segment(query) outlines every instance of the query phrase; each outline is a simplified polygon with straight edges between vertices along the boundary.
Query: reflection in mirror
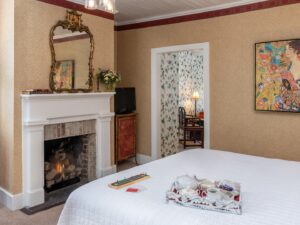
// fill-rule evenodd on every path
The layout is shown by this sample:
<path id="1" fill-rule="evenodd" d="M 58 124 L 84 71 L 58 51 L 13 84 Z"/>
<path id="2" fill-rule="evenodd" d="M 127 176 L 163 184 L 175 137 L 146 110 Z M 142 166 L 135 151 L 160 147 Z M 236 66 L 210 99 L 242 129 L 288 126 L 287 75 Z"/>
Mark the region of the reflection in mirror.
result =
<path id="1" fill-rule="evenodd" d="M 54 31 L 53 44 L 54 42 L 54 48 L 56 55 L 56 66 L 55 64 L 56 75 L 54 79 L 55 81 L 55 89 L 88 89 L 89 87 L 87 80 L 89 72 L 89 65 L 90 43 L 90 39 L 89 35 L 85 32 L 73 32 L 67 29 L 63 29 L 62 27 L 57 27 Z"/>

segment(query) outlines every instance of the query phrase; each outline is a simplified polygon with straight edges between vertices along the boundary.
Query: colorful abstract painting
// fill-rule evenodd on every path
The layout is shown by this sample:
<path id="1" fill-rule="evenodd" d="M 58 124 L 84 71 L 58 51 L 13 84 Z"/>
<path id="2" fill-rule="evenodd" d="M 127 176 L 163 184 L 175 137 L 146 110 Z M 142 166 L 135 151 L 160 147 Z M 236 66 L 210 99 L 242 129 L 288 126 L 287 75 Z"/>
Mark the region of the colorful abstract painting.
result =
<path id="1" fill-rule="evenodd" d="M 74 87 L 74 69 L 75 61 L 73 60 L 64 60 L 60 61 L 57 61 L 55 66 L 56 72 L 55 79 L 55 83 L 56 89 L 73 89 Z"/>
<path id="2" fill-rule="evenodd" d="M 296 112 L 300 112 L 300 38 L 295 40 L 275 41 L 256 44 L 256 110 L 269 111 Z"/>

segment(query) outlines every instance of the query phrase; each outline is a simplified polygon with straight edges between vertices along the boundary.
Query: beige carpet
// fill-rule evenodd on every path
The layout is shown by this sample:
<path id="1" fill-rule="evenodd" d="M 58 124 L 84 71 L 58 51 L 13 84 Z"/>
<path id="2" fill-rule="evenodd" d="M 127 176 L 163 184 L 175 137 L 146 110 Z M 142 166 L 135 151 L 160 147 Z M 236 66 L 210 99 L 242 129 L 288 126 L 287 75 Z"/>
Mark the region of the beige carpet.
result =
<path id="1" fill-rule="evenodd" d="M 128 160 L 127 160 L 123 162 L 122 162 L 117 165 L 117 172 L 118 172 L 129 169 L 138 165 L 134 164 L 136 163 Z"/>
<path id="2" fill-rule="evenodd" d="M 11 211 L 3 206 L 1 204 L 0 206 L 0 225 L 56 225 L 58 221 L 59 217 L 60 214 L 63 208 L 63 205 L 58 206 L 45 211 L 40 212 L 33 215 L 29 216 L 25 214 L 20 211 Z"/>

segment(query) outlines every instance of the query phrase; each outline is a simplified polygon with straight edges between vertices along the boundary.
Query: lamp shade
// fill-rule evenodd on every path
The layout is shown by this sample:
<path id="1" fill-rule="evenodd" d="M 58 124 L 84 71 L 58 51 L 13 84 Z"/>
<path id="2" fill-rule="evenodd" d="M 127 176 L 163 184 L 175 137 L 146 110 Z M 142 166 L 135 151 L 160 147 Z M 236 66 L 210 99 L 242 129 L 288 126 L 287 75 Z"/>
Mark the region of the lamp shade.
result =
<path id="1" fill-rule="evenodd" d="M 200 98 L 199 93 L 196 91 L 194 91 L 192 96 L 193 97 L 191 98 L 196 100 Z"/>

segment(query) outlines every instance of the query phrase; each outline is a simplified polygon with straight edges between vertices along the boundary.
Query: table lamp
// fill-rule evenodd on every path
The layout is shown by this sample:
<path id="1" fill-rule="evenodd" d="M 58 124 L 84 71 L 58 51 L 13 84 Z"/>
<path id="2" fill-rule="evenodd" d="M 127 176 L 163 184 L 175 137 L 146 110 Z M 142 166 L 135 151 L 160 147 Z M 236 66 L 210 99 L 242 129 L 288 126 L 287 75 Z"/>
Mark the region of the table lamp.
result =
<path id="1" fill-rule="evenodd" d="M 192 97 L 193 100 L 195 100 L 195 117 L 197 117 L 197 100 L 200 99 L 199 93 L 196 91 L 194 91 Z"/>

